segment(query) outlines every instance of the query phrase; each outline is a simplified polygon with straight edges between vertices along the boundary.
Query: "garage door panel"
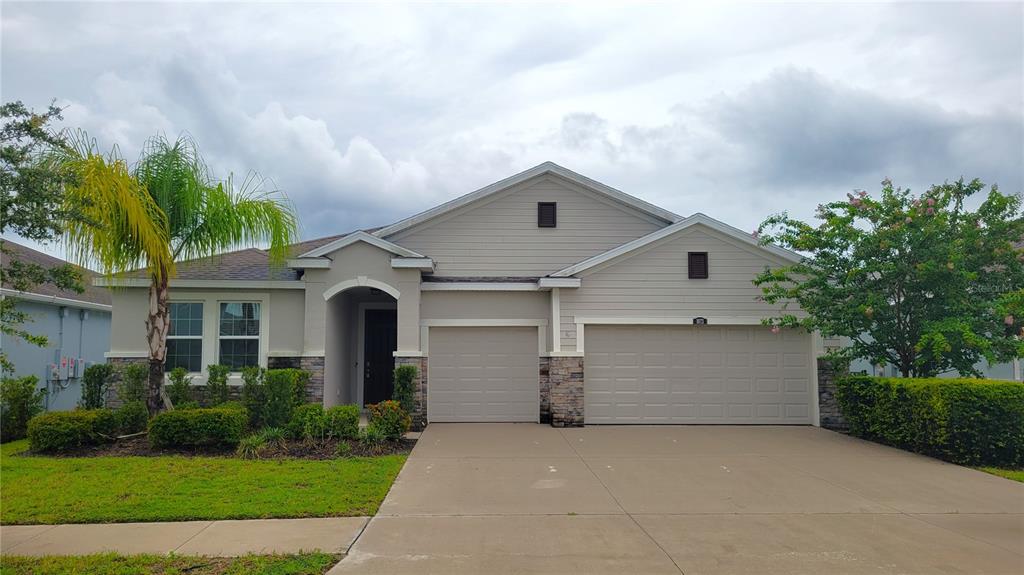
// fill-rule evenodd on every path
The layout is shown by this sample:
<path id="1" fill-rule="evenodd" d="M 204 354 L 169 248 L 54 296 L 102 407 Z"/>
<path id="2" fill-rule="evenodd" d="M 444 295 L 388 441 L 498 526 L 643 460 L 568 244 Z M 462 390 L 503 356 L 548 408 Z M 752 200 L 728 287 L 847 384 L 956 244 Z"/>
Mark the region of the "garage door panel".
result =
<path id="1" fill-rule="evenodd" d="M 762 326 L 616 326 L 587 326 L 587 348 L 585 360 L 585 420 L 590 423 L 810 423 L 810 336 L 786 330 L 776 335 Z"/>
<path id="2" fill-rule="evenodd" d="M 539 420 L 539 370 L 537 350 L 537 329 L 526 327 L 446 327 L 429 329 L 431 352 L 428 364 L 428 419 L 433 422 L 456 421 L 502 422 L 515 421 L 535 422 Z"/>

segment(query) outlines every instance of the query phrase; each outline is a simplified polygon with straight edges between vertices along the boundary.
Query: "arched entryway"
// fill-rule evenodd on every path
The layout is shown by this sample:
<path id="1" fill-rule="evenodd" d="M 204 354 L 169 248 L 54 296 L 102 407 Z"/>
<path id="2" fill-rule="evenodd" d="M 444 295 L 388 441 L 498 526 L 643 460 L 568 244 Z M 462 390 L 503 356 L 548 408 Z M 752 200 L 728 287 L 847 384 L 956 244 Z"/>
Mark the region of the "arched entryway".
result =
<path id="1" fill-rule="evenodd" d="M 397 320 L 399 291 L 391 286 L 364 277 L 348 282 L 343 282 L 326 291 L 324 400 L 326 405 L 355 404 L 361 407 L 391 398 L 393 390 L 394 353 L 397 349 Z"/>

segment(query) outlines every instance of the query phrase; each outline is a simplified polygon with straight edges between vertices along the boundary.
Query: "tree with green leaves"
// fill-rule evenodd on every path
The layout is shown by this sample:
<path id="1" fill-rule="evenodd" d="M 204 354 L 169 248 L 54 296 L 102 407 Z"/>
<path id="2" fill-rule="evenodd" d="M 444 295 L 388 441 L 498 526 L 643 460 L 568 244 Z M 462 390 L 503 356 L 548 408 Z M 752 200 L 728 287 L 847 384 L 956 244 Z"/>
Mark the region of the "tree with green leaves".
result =
<path id="1" fill-rule="evenodd" d="M 782 305 L 783 313 L 763 321 L 767 325 L 818 330 L 824 337 L 842 336 L 852 341 L 850 346 L 830 353 L 836 360 L 866 359 L 877 365 L 894 365 L 904 377 L 928 377 L 954 370 L 962 374 L 980 375 L 975 366 L 983 359 L 994 363 L 1024 356 L 1024 339 L 1021 332 L 1024 298 L 1024 220 L 1021 195 L 1004 195 L 993 185 L 977 209 L 971 210 L 964 204 L 986 189 L 981 180 L 961 181 L 936 185 L 918 197 L 886 180 L 877 199 L 862 191 L 818 208 L 816 226 L 790 217 L 785 213 L 769 217 L 758 229 L 761 243 L 774 244 L 806 255 L 799 263 L 764 271 L 753 282 L 762 288 L 764 302 Z M 786 311 L 797 305 L 800 311 Z"/>
<path id="2" fill-rule="evenodd" d="M 52 104 L 43 112 L 36 112 L 18 101 L 0 105 L 0 226 L 0 233 L 12 232 L 22 237 L 42 242 L 55 241 L 63 232 L 63 222 L 83 218 L 79 208 L 65 200 L 64 189 L 74 175 L 59 169 L 48 160 L 54 151 L 63 149 L 67 145 L 65 132 L 52 127 L 53 122 L 61 120 L 61 109 Z M 42 284 L 53 284 L 59 288 L 82 292 L 81 271 L 69 265 L 47 268 L 34 263 L 19 261 L 13 252 L 0 243 L 3 262 L 3 284 L 13 291 L 28 292 Z M 47 345 L 47 337 L 33 333 L 23 325 L 32 319 L 17 306 L 18 297 L 0 296 L 0 335 L 16 337 L 39 346 Z M 0 350 L 0 372 L 9 373 L 15 368 Z"/>
<path id="3" fill-rule="evenodd" d="M 169 329 L 169 282 L 175 271 L 174 262 L 210 256 L 241 246 L 268 245 L 272 262 L 282 263 L 297 235 L 297 223 L 292 206 L 281 192 L 264 190 L 262 179 L 250 174 L 237 189 L 230 177 L 225 181 L 216 181 L 202 158 L 194 141 L 184 136 L 172 141 L 158 135 L 147 142 L 137 163 L 130 169 L 116 156 L 95 153 L 95 145 L 83 137 L 76 138 L 78 152 L 61 159 L 73 173 L 80 174 L 82 179 L 73 188 L 75 194 L 87 198 L 100 193 L 100 186 L 120 186 L 135 197 L 134 203 L 142 210 L 123 214 L 116 225 L 103 227 L 80 225 L 70 226 L 65 233 L 67 244 L 79 261 L 92 261 L 103 273 L 111 275 L 143 267 L 149 277 L 149 311 L 145 322 L 149 361 L 147 405 L 152 415 L 163 409 L 162 391 Z M 96 200 L 93 205 L 110 207 L 108 202 Z"/>

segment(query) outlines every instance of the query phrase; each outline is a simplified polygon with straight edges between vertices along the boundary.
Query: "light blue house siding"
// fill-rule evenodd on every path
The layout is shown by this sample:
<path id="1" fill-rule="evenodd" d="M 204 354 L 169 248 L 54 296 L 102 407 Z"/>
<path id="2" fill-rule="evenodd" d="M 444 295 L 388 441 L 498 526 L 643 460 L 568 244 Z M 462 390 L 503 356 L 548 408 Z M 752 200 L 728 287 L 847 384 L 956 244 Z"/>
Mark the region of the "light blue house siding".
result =
<path id="1" fill-rule="evenodd" d="M 70 376 L 66 379 L 50 380 L 49 364 L 59 364 L 62 358 L 85 359 L 86 365 L 105 362 L 104 354 L 110 349 L 111 311 L 80 307 L 68 301 L 62 304 L 18 299 L 17 307 L 31 316 L 33 321 L 23 324 L 25 330 L 37 335 L 45 335 L 49 341 L 47 347 L 39 347 L 18 338 L 4 336 L 0 345 L 14 365 L 16 376 L 34 375 L 38 377 L 40 387 L 48 389 L 47 410 L 69 410 L 75 408 L 81 397 L 81 379 Z"/>
<path id="2" fill-rule="evenodd" d="M 1015 366 L 1013 362 L 997 364 L 989 364 L 984 360 L 975 366 L 982 373 L 985 378 L 1002 380 L 1021 381 L 1021 369 L 1018 364 L 1015 371 Z M 897 369 L 891 365 L 881 368 L 872 365 L 866 360 L 859 359 L 850 363 L 850 373 L 864 373 L 868 375 L 891 377 L 896 377 L 900 375 Z M 959 377 L 959 373 L 951 372 L 938 375 L 939 377 L 952 378 Z"/>

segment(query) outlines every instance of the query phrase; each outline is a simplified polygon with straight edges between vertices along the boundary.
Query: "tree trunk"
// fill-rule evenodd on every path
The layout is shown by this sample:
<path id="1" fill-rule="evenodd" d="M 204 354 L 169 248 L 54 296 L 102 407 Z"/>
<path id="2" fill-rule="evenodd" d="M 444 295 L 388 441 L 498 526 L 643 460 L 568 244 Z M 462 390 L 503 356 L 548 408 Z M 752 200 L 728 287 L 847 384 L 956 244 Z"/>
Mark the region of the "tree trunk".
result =
<path id="1" fill-rule="evenodd" d="M 151 417 L 164 409 L 164 404 L 162 391 L 164 380 L 166 352 L 166 341 L 170 326 L 169 317 L 169 308 L 168 279 L 166 270 L 161 270 L 160 278 L 152 277 L 149 289 L 149 308 L 146 322 L 147 334 L 147 341 L 149 348 L 149 377 L 147 399 L 147 406 Z"/>

